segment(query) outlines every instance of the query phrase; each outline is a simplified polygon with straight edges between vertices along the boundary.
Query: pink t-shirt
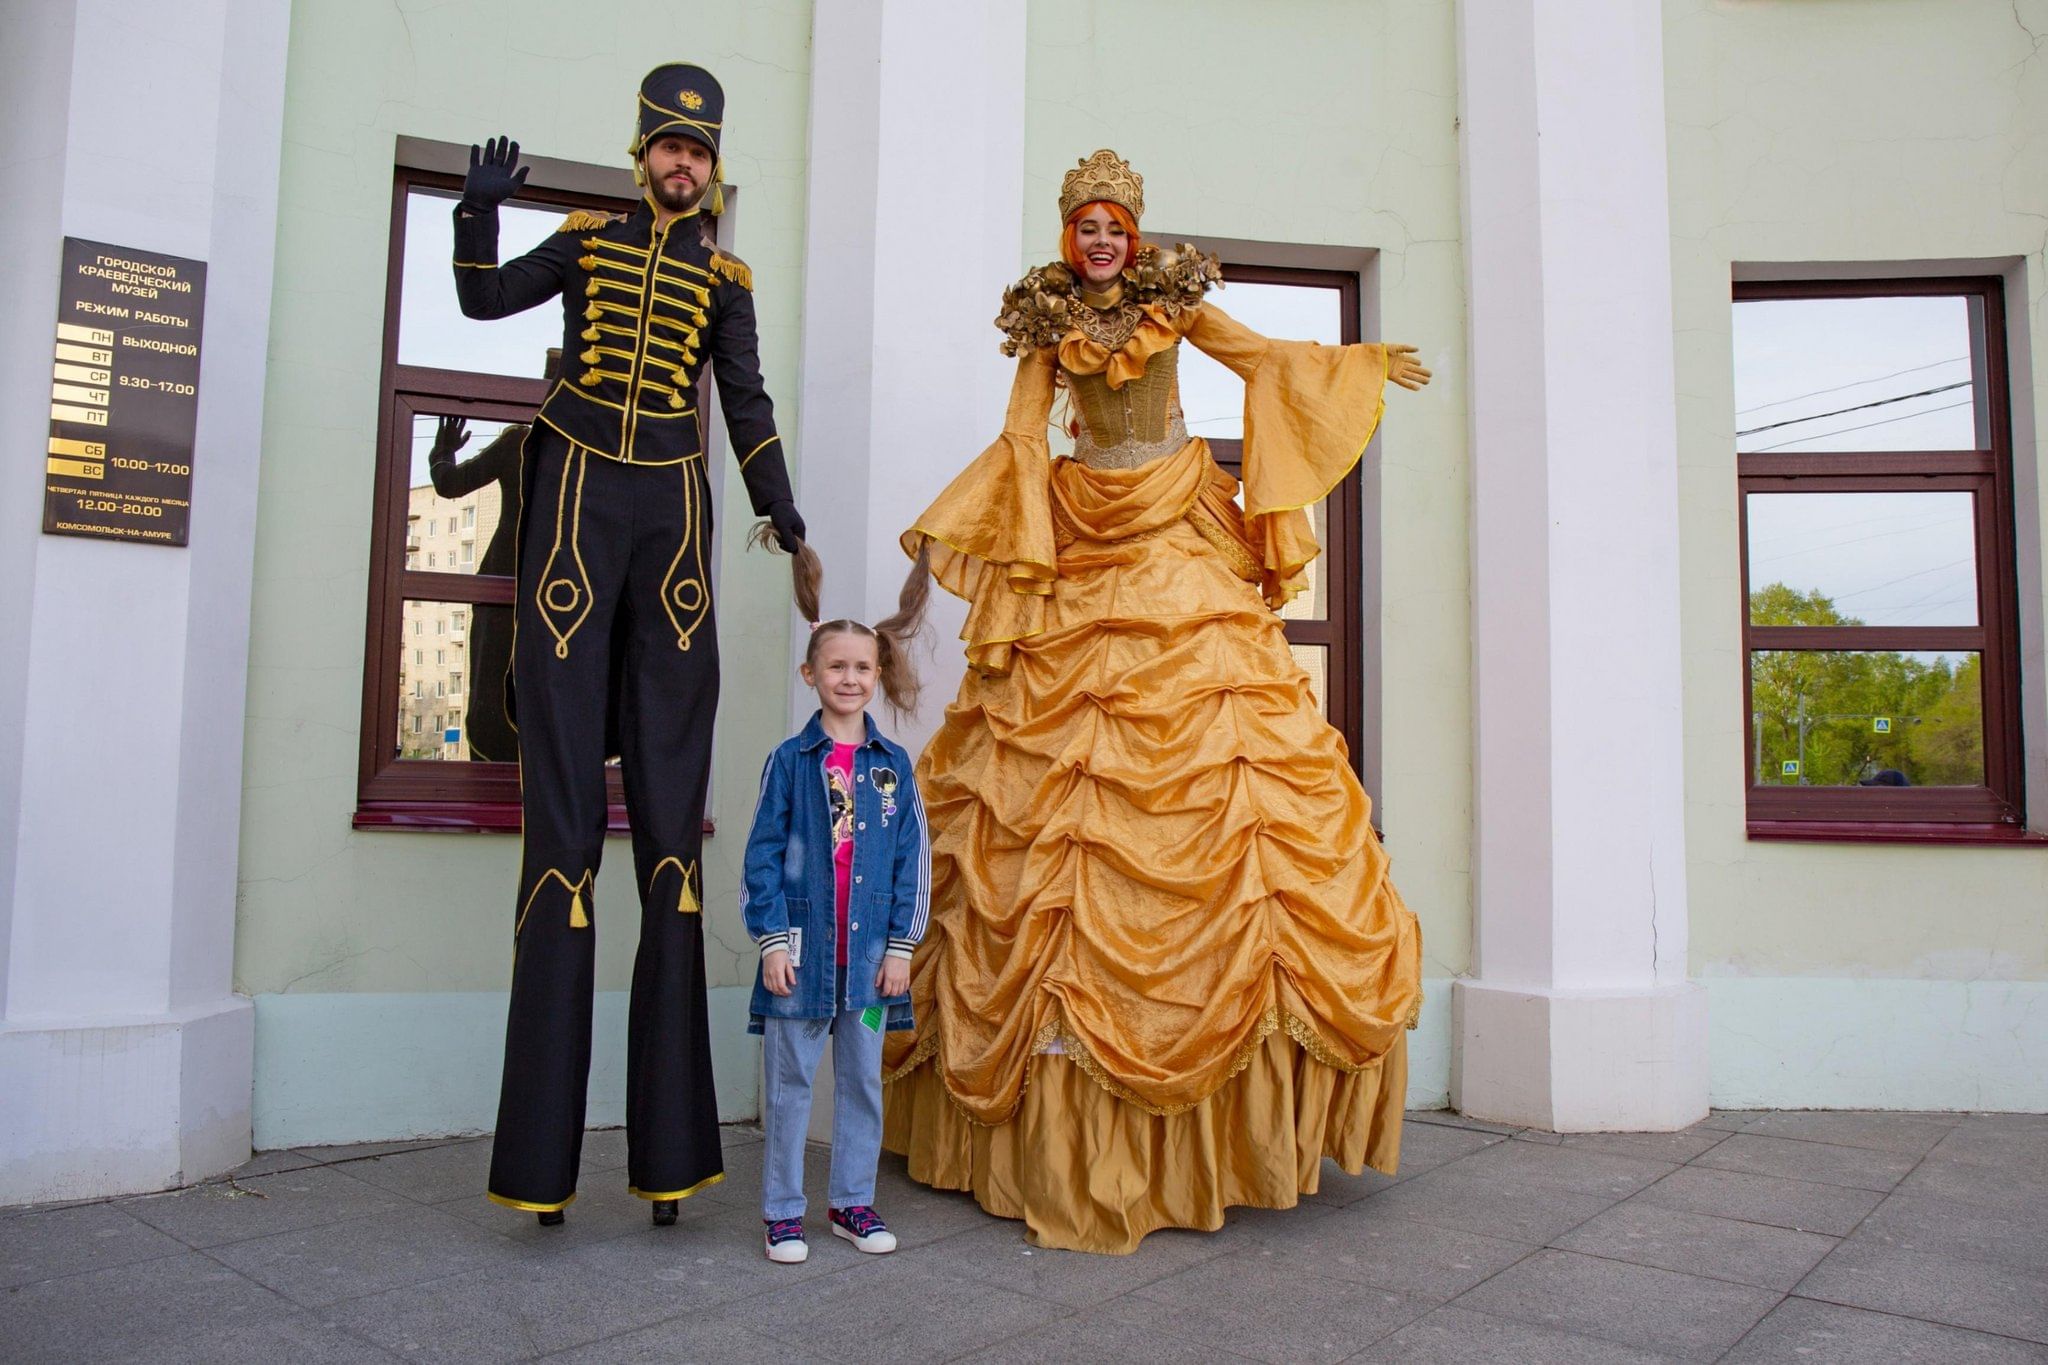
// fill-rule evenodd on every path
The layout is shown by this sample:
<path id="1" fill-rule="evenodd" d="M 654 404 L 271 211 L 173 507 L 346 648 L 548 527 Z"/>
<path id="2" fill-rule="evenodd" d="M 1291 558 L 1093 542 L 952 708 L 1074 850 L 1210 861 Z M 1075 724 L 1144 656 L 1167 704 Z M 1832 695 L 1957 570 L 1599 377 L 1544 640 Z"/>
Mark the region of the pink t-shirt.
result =
<path id="1" fill-rule="evenodd" d="M 854 847 L 854 756 L 856 745 L 834 743 L 825 765 L 830 798 L 833 853 L 835 870 L 836 964 L 843 967 L 848 964 L 848 930 L 851 875 Z"/>

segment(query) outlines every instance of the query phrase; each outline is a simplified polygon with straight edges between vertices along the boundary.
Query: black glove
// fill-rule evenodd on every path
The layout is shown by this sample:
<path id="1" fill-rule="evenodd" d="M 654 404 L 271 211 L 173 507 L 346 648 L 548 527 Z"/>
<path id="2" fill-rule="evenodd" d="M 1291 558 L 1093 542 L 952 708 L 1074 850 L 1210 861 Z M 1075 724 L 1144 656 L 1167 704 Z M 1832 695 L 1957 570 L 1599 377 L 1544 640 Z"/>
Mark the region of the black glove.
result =
<path id="1" fill-rule="evenodd" d="M 466 419 L 456 416 L 444 416 L 439 419 L 436 435 L 429 451 L 428 458 L 430 466 L 452 461 L 454 454 L 466 445 L 469 438 L 466 428 Z"/>
<path id="2" fill-rule="evenodd" d="M 793 501 L 779 500 L 767 506 L 766 514 L 772 524 L 781 548 L 787 553 L 794 554 L 800 541 L 805 540 L 806 526 Z"/>
<path id="3" fill-rule="evenodd" d="M 515 195 L 525 182 L 528 168 L 518 166 L 519 146 L 503 136 L 489 141 L 482 148 L 472 145 L 468 172 L 465 176 L 461 206 L 466 214 L 480 214 L 494 211 L 501 203 Z"/>

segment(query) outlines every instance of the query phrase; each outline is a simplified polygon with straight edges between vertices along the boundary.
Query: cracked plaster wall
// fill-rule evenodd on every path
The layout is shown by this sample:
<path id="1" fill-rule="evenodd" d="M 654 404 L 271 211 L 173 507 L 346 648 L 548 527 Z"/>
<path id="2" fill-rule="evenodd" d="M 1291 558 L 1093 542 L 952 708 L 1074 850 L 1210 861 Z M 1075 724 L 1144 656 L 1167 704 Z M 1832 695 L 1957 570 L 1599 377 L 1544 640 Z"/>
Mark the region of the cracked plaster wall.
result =
<path id="1" fill-rule="evenodd" d="M 735 247 L 757 273 L 763 367 L 788 444 L 802 453 L 795 370 L 801 298 L 810 6 L 801 0 L 689 5 L 630 0 L 565 9 L 528 0 L 356 4 L 350 0 L 298 0 L 294 3 L 250 669 L 235 987 L 243 993 L 396 997 L 507 988 L 517 838 L 353 832 L 367 569 L 392 172 L 398 135 L 464 144 L 506 131 L 534 155 L 622 168 L 639 78 L 659 59 L 698 60 L 718 74 L 728 93 L 727 173 L 746 199 Z M 787 569 L 761 555 L 742 556 L 733 530 L 749 520 L 741 480 L 724 480 L 719 638 L 725 679 L 711 810 L 720 832 L 704 846 L 710 983 L 751 981 L 753 961 L 735 907 L 737 872 L 763 748 L 783 736 L 786 713 Z M 637 925 L 629 846 L 612 839 L 597 898 L 599 990 L 627 987 Z"/>
<path id="2" fill-rule="evenodd" d="M 1032 0 L 1028 13 L 1025 265 L 1048 261 L 1057 253 L 1059 178 L 1100 145 L 1113 147 L 1145 177 L 1146 225 L 1186 235 L 1377 251 L 1383 338 L 1415 344 L 1437 377 L 1425 393 L 1391 392 L 1381 437 L 1383 522 L 1367 529 L 1366 553 L 1378 555 L 1384 604 L 1378 637 L 1368 621 L 1366 649 L 1383 651 L 1380 796 L 1396 882 L 1423 924 L 1427 978 L 1456 976 L 1469 962 L 1470 677 L 1464 304 L 1457 137 L 1456 41 L 1452 6 L 1432 0 L 1298 0 L 1252 7 L 1226 0 Z"/>
<path id="3" fill-rule="evenodd" d="M 1745 841 L 1738 558 L 1729 287 L 1732 263 L 2019 259 L 2025 296 L 2008 298 L 2008 312 L 2026 319 L 2034 355 L 2048 354 L 2042 281 L 2048 217 L 2048 4 L 2040 0 L 1890 0 L 1881 6 L 1840 0 L 1669 0 L 1664 4 L 1680 435 L 1692 974 L 1709 977 L 1880 977 L 1966 981 L 2048 979 L 2048 850 L 1756 843 Z M 2041 377 L 2015 368 L 2016 404 L 2042 409 Z M 2018 507 L 2023 539 L 2038 535 L 2048 509 L 2039 498 Z M 2023 565 L 2020 590 L 2038 617 L 2043 583 Z M 2021 444 L 2015 461 L 2039 468 L 2039 444 Z M 2048 794 L 2037 780 L 2031 797 L 2037 829 Z M 2030 739 L 2037 778 L 2042 737 L 2037 723 Z M 2038 649 L 2021 667 L 2041 668 Z"/>

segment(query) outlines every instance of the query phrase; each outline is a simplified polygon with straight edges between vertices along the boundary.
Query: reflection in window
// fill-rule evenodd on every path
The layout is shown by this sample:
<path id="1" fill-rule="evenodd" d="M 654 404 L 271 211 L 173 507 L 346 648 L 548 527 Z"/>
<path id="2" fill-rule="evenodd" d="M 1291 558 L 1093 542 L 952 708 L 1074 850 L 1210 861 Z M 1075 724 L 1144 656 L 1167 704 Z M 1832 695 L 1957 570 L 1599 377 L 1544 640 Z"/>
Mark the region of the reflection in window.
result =
<path id="1" fill-rule="evenodd" d="M 1990 444 L 1981 361 L 1982 303 L 1960 295 L 1742 299 L 1734 309 L 1734 368 L 1738 452 L 1987 450 Z"/>
<path id="2" fill-rule="evenodd" d="M 514 567 L 520 443 L 526 429 L 523 425 L 422 414 L 413 417 L 408 514 L 416 528 L 423 524 L 428 528 L 418 543 L 426 549 L 431 567 L 511 577 Z M 481 558 L 475 547 L 482 540 Z"/>
<path id="3" fill-rule="evenodd" d="M 1757 786 L 1980 786 L 1984 780 L 1981 656 L 1975 652 L 1760 650 L 1751 653 L 1752 719 L 1752 782 Z"/>
<path id="4" fill-rule="evenodd" d="M 413 665 L 402 674 L 399 684 L 398 758 L 412 760 L 468 761 L 511 761 L 516 753 L 514 732 L 507 717 L 503 684 L 511 650 L 512 614 L 510 606 L 411 599 L 403 603 L 404 618 L 420 626 L 432 620 L 438 629 L 452 626 L 462 642 L 451 649 L 435 649 L 429 662 L 423 650 L 412 650 Z M 460 699 L 467 708 L 459 711 L 446 706 L 448 699 Z M 474 696 L 464 696 L 474 674 Z M 464 630 L 473 615 L 473 629 Z"/>
<path id="5" fill-rule="evenodd" d="M 1819 625 L 1954 626 L 1977 624 L 1976 543 L 1973 493 L 1967 492 L 1749 493 L 1746 501 L 1751 622 L 1758 625 Z"/>

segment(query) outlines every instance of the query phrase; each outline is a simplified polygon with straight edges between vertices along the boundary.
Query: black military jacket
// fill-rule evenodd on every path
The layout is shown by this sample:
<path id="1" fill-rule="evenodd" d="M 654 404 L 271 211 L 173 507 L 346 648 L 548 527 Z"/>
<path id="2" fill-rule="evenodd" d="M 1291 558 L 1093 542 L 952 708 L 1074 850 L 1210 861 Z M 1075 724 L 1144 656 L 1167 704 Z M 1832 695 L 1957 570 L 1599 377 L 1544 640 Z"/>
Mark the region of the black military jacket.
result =
<path id="1" fill-rule="evenodd" d="M 565 316 L 562 378 L 544 401 L 536 420 L 600 455 L 631 464 L 670 465 L 700 454 L 699 384 L 706 361 L 712 362 L 726 424 L 756 514 L 792 496 L 769 398 L 761 380 L 756 319 L 747 267 L 704 243 L 697 214 L 672 219 L 657 232 L 652 206 L 644 200 L 633 213 L 616 217 L 583 212 L 571 213 L 556 233 L 522 257 L 498 264 L 498 214 L 455 215 L 454 270 L 461 309 L 468 318 L 495 319 L 531 308 L 560 292 Z"/>

